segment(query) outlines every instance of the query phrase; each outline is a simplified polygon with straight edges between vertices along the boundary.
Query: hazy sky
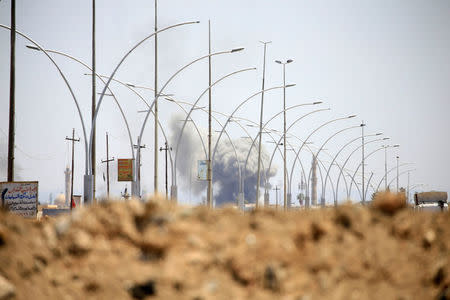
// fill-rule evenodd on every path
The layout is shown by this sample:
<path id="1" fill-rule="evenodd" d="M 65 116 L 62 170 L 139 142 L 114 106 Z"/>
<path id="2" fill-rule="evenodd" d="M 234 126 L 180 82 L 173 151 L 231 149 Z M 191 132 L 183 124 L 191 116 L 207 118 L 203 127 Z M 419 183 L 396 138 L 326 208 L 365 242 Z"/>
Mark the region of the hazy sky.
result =
<path id="1" fill-rule="evenodd" d="M 331 135 L 341 129 L 366 122 L 366 133 L 382 132 L 391 139 L 388 144 L 401 144 L 400 148 L 388 151 L 388 169 L 395 166 L 395 156 L 399 155 L 401 163 L 415 163 L 400 167 L 400 173 L 411 169 L 410 185 L 423 184 L 414 190 L 450 190 L 449 170 L 450 88 L 450 2 L 445 0 L 351 1 L 272 1 L 166 0 L 158 4 L 158 28 L 181 22 L 200 20 L 200 24 L 184 26 L 159 34 L 159 82 L 160 88 L 177 69 L 208 52 L 208 19 L 211 19 L 213 52 L 245 46 L 244 52 L 218 56 L 213 59 L 213 80 L 232 72 L 249 67 L 257 67 L 256 71 L 243 72 L 221 82 L 213 90 L 213 109 L 229 114 L 243 100 L 261 89 L 263 47 L 258 41 L 272 41 L 267 52 L 266 87 L 279 86 L 282 82 L 282 69 L 274 60 L 294 59 L 293 63 L 286 66 L 286 81 L 297 85 L 287 91 L 287 106 L 319 100 L 325 102 L 319 107 L 332 109 L 312 115 L 294 127 L 292 133 L 303 139 L 313 130 L 328 120 L 354 114 L 358 118 L 337 122 L 323 128 L 311 137 L 316 149 Z M 70 160 L 70 148 L 65 139 L 75 129 L 78 137 L 83 138 L 80 121 L 73 101 L 68 90 L 55 68 L 43 54 L 26 48 L 27 41 L 17 35 L 16 50 L 16 161 L 20 166 L 19 179 L 40 181 L 40 196 L 43 201 L 64 190 L 64 169 Z M 35 1 L 29 0 L 16 3 L 16 28 L 46 48 L 65 52 L 89 64 L 91 60 L 91 1 Z M 97 73 L 109 76 L 121 57 L 137 42 L 153 32 L 154 1 L 107 1 L 97 0 Z M 99 161 L 106 158 L 105 131 L 110 132 L 110 156 L 126 158 L 131 156 L 126 131 L 118 111 L 111 98 L 107 96 L 98 118 L 97 140 L 98 194 L 106 192 L 102 176 L 106 166 Z M 154 41 L 149 40 L 128 59 L 116 75 L 117 79 L 153 88 Z M 9 31 L 0 28 L 0 153 L 3 160 L 7 153 L 9 90 Z M 193 102 L 208 85 L 207 61 L 200 62 L 183 72 L 167 87 L 166 92 L 183 101 Z M 90 118 L 91 80 L 82 66 L 63 57 L 54 56 L 76 93 L 86 123 Z M 144 115 L 136 112 L 146 108 L 145 104 L 123 86 L 112 84 L 112 88 L 124 109 L 134 140 L 139 133 Z M 153 191 L 153 119 L 149 120 L 144 136 L 142 180 L 143 191 Z M 384 174 L 384 151 L 378 151 L 367 160 L 366 173 L 374 172 L 372 181 L 377 184 Z M 276 90 L 267 93 L 265 99 L 265 120 L 282 109 L 282 91 Z M 85 156 L 83 142 L 76 144 L 75 194 L 82 193 L 82 178 Z M 352 129 L 335 137 L 325 147 L 332 156 L 346 143 L 361 134 L 359 129 Z M 161 99 L 160 110 L 161 121 L 169 132 L 170 117 L 180 109 Z M 257 122 L 259 117 L 259 98 L 255 98 L 238 115 Z M 2 0 L 0 4 L 0 24 L 10 25 L 10 0 Z M 305 107 L 288 111 L 288 124 L 314 108 Z M 282 183 L 282 160 L 277 155 L 278 174 L 272 181 L 273 186 Z M 362 156 L 358 151 L 349 161 L 347 168 L 355 170 Z M 207 128 L 207 117 L 197 112 L 193 117 L 203 129 Z M 356 141 L 338 158 L 341 163 L 359 145 Z M 234 124 L 229 130 L 234 139 L 239 139 L 243 132 Z M 163 190 L 164 159 L 160 154 L 160 189 Z M 302 162 L 309 168 L 312 155 L 302 151 Z M 282 130 L 282 118 L 270 122 L 270 128 Z M 111 190 L 116 194 L 127 184 L 113 182 Z M 367 145 L 366 154 L 378 149 L 383 142 Z M 1 164 L 0 180 L 6 180 L 6 166 Z M 152 101 L 152 91 L 140 90 L 148 101 Z M 407 186 L 407 177 L 404 173 L 400 178 L 400 186 Z M 295 194 L 299 180 L 298 175 L 292 185 Z M 266 144 L 265 149 L 271 153 L 274 145 Z M 206 96 L 198 104 L 207 105 Z M 102 84 L 98 81 L 96 90 L 101 91 Z M 331 159 L 325 155 L 321 158 L 328 163 Z M 253 135 L 257 132 L 248 126 Z"/>

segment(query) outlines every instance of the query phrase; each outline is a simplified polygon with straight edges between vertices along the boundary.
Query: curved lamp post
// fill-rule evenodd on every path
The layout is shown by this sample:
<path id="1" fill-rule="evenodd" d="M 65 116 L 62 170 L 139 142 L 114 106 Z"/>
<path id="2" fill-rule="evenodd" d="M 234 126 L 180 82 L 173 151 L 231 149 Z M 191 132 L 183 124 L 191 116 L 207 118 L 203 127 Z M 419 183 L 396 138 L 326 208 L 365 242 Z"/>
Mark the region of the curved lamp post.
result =
<path id="1" fill-rule="evenodd" d="M 368 144 L 379 141 L 387 140 L 390 138 L 386 137 L 384 138 L 382 138 L 369 141 L 365 142 L 361 145 L 354 149 L 347 158 L 343 165 L 343 169 L 351 157 L 355 152 L 363 147 Z M 342 176 L 342 172 L 340 172 L 338 178 L 336 185 L 335 202 L 335 206 L 337 206 L 337 204 L 338 190 L 340 177 Z"/>
<path id="2" fill-rule="evenodd" d="M 384 146 L 383 144 L 383 146 L 375 150 L 368 154 L 364 157 L 364 161 L 368 159 L 370 156 L 379 151 L 388 148 L 393 147 L 395 146 Z M 352 177 L 353 178 L 355 177 L 357 172 L 361 166 L 363 164 L 361 163 L 360 163 L 355 170 Z M 350 188 L 348 192 L 347 193 L 347 198 L 350 198 L 350 196 L 352 188 L 353 182 L 350 184 Z"/>
<path id="3" fill-rule="evenodd" d="M 167 30 L 173 28 L 180 26 L 199 23 L 199 20 L 194 22 L 185 22 L 169 26 L 153 33 L 140 41 L 125 54 L 112 73 L 102 92 L 92 120 L 92 125 L 90 133 L 89 144 L 87 144 L 86 132 L 83 119 L 81 113 L 78 103 L 74 94 L 67 80 L 61 70 L 50 56 L 44 49 L 31 39 L 18 31 L 15 32 L 24 37 L 46 54 L 46 55 L 57 68 L 67 85 L 75 101 L 82 123 L 83 133 L 85 137 L 85 150 L 86 154 L 84 184 L 84 203 L 90 203 L 93 199 L 93 181 L 92 168 L 89 154 L 92 152 L 93 137 L 95 129 L 95 124 L 99 109 L 106 91 L 107 90 L 111 80 L 121 65 L 130 54 L 139 46 L 144 42 L 156 34 Z M 5 28 L 10 30 L 11 29 L 7 26 L 0 24 L 0 27 Z M 140 140 L 139 145 L 140 147 Z"/>
<path id="4" fill-rule="evenodd" d="M 328 142 L 334 137 L 339 134 L 345 131 L 356 128 L 359 128 L 359 126 L 352 126 L 340 130 L 331 135 L 321 146 L 315 155 L 316 159 L 317 159 L 320 153 Z M 323 193 L 321 196 L 321 206 L 324 207 L 325 205 L 325 197 Z M 310 179 L 312 172 L 312 168 L 310 168 L 310 171 L 307 180 L 307 186 L 310 181 Z"/>
<path id="5" fill-rule="evenodd" d="M 389 170 L 387 172 L 381 179 L 378 184 L 376 190 L 378 192 L 381 185 L 381 184 L 386 177 L 386 174 L 388 174 L 395 170 L 396 170 L 397 166 L 393 167 Z M 403 163 L 399 165 L 399 167 L 403 167 L 402 166 L 414 164 L 415 163 Z M 388 186 L 389 188 L 389 185 Z"/>
<path id="6" fill-rule="evenodd" d="M 350 141 L 343 146 L 341 148 L 337 153 L 332 160 L 328 169 L 327 170 L 326 176 L 324 181 L 325 181 L 324 185 L 322 187 L 322 195 L 325 195 L 327 179 L 329 176 L 330 171 L 340 153 L 349 145 L 354 142 L 360 139 L 360 137 L 358 137 Z M 378 136 L 383 134 L 381 133 L 378 133 L 374 134 L 367 135 L 364 137 Z M 335 195 L 334 188 L 332 188 L 333 192 Z"/>
<path id="7" fill-rule="evenodd" d="M 284 141 L 283 145 L 284 159 L 284 170 L 283 174 L 284 174 L 283 178 L 284 186 L 284 195 L 283 193 L 284 201 L 284 209 L 286 212 L 287 208 L 287 189 L 286 191 L 287 183 L 287 177 L 286 156 L 286 91 L 284 87 L 283 89 L 283 103 L 284 125 Z M 277 60 L 275 62 L 282 65 L 283 67 L 283 86 L 286 86 L 285 81 L 285 68 L 286 64 L 292 63 L 294 61 L 291 59 L 289 59 L 284 62 Z"/>
<path id="8" fill-rule="evenodd" d="M 171 188 L 171 194 L 173 198 L 177 198 L 177 178 L 176 174 L 177 170 L 176 166 L 178 157 L 179 147 L 184 130 L 187 122 L 193 110 L 193 108 L 197 106 L 197 104 L 206 92 L 210 91 L 211 88 L 223 80 L 229 77 L 242 72 L 253 70 L 256 68 L 247 68 L 230 73 L 222 77 L 213 83 L 204 90 L 193 104 L 192 108 L 187 115 L 177 138 L 175 154 L 175 161 L 174 176 L 173 181 L 174 185 Z M 220 54 L 234 53 L 243 50 L 243 48 L 237 48 L 239 49 L 234 49 L 230 51 L 227 51 L 212 53 L 194 61 L 195 62 L 205 58 Z M 207 179 L 212 180 L 212 168 L 210 173 L 211 177 Z M 210 161 L 214 160 L 209 157 L 208 156 L 208 160 Z M 166 83 L 163 88 L 167 85 Z M 194 62 L 187 65 L 188 66 Z"/>
<path id="9" fill-rule="evenodd" d="M 289 110 L 299 107 L 309 105 L 315 105 L 323 103 L 319 101 L 317 102 L 305 103 L 296 105 L 286 108 L 279 112 L 273 115 L 269 120 L 265 122 L 262 128 L 263 129 L 265 129 L 268 124 L 274 119 L 278 116 L 283 113 L 284 114 Z M 252 144 L 248 152 L 246 161 L 248 161 L 248 157 L 249 157 L 257 138 L 258 138 L 260 134 L 258 132 L 257 136 L 253 139 Z M 283 155 L 285 156 L 286 150 L 284 148 Z M 244 176 L 243 180 L 245 180 L 245 167 L 244 170 Z M 286 160 L 286 157 L 284 156 L 283 160 Z M 284 128 L 284 132 L 286 132 L 286 128 Z M 256 198 L 256 202 L 260 201 Z M 285 136 L 284 139 L 285 141 Z"/>
<path id="10" fill-rule="evenodd" d="M 385 180 L 385 190 L 387 190 L 387 148 L 393 147 L 392 148 L 401 146 L 397 144 L 396 144 L 392 146 L 386 145 L 383 146 L 385 150 L 385 178 L 384 176 Z"/>
<path id="11" fill-rule="evenodd" d="M 82 126 L 85 143 L 85 172 L 88 172 L 89 167 L 88 160 L 88 151 L 87 138 L 86 132 L 85 125 L 78 102 L 72 88 L 71 87 L 67 79 L 57 64 L 53 59 L 45 50 L 45 49 L 32 39 L 26 35 L 16 30 L 16 34 L 18 34 L 23 37 L 34 45 L 47 56 L 52 63 L 56 68 L 64 81 L 69 90 L 72 97 L 75 103 Z M 11 28 L 5 25 L 1 24 L 0 23 L 0 28 L 5 28 L 3 29 L 11 30 Z"/>
<path id="12" fill-rule="evenodd" d="M 281 139 L 285 140 L 285 136 L 294 125 L 299 122 L 304 118 L 314 113 L 330 110 L 330 108 L 325 108 L 327 109 L 320 109 L 312 111 L 298 118 L 291 123 L 288 128 L 283 132 L 286 132 L 282 134 L 278 142 L 281 146 Z M 272 155 L 270 161 L 269 166 L 267 171 L 270 171 L 275 152 L 273 150 Z M 288 204 L 290 203 L 291 199 L 291 193 L 289 193 L 287 197 L 288 197 Z M 313 102 L 312 104 L 317 105 L 315 104 L 320 104 L 323 102 Z M 273 117 L 272 118 L 272 119 L 280 114 L 280 112 Z M 298 159 L 299 155 L 296 155 L 296 159 Z M 290 185 L 287 186 L 289 186 L 288 190 L 290 191 Z M 283 157 L 283 162 L 285 159 L 285 157 Z M 303 174 L 305 177 L 306 179 L 306 174 Z M 291 180 L 289 180 L 290 184 Z"/>
<path id="13" fill-rule="evenodd" d="M 126 127 L 129 139 L 132 157 L 133 161 L 135 158 L 134 156 L 133 143 L 130 130 L 129 125 L 122 108 L 115 95 L 110 88 L 108 88 L 109 93 L 113 97 L 114 101 L 119 109 L 121 115 Z M 47 49 L 43 50 L 46 52 L 55 54 L 63 56 L 72 60 L 80 64 L 92 72 L 93 70 L 91 67 L 82 61 L 70 55 L 56 50 Z M 32 50 L 38 51 L 42 51 L 39 48 L 31 45 L 26 45 L 26 47 Z M 102 77 L 97 73 L 93 74 L 105 84 L 105 82 Z M 90 75 L 92 74 L 87 74 Z"/>
<path id="14" fill-rule="evenodd" d="M 305 143 L 308 142 L 309 138 L 316 132 L 320 129 L 329 124 L 342 120 L 351 119 L 349 118 L 353 118 L 357 115 L 350 115 L 350 116 L 338 118 L 328 121 L 322 124 L 311 132 L 308 136 L 304 141 L 301 147 L 300 147 L 292 166 L 290 177 L 291 181 L 292 181 L 294 167 L 298 156 Z M 309 205 L 309 182 L 307 182 L 306 185 L 306 193 L 305 202 L 308 207 Z M 313 203 L 314 205 L 317 203 Z"/>

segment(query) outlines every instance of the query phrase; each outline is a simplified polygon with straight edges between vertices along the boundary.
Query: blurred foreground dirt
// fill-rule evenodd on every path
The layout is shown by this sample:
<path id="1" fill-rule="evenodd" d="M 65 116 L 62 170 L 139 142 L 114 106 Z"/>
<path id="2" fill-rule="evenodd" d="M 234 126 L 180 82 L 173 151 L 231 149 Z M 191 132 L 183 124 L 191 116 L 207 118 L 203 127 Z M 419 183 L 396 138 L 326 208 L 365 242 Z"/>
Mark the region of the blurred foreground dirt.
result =
<path id="1" fill-rule="evenodd" d="M 397 204 L 394 196 L 374 202 L 376 207 L 342 206 L 338 208 L 284 213 L 271 210 L 261 210 L 244 215 L 232 208 L 210 211 L 203 207 L 190 208 L 171 205 L 166 202 L 152 200 L 145 204 L 136 201 L 108 203 L 86 209 L 76 210 L 72 215 L 56 219 L 45 219 L 39 222 L 26 220 L 1 211 L 0 216 L 0 299 L 235 299 L 295 299 L 302 300 L 327 299 L 450 299 L 450 213 L 416 213 Z"/>

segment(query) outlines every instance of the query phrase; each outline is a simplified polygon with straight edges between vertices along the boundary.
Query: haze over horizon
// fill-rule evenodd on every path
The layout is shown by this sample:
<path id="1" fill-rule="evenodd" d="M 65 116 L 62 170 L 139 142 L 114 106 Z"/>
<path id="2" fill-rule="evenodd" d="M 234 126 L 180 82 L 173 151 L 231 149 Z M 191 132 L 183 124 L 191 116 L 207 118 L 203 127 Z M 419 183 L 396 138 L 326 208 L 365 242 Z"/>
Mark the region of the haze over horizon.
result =
<path id="1" fill-rule="evenodd" d="M 213 52 L 241 47 L 246 50 L 233 54 L 213 57 L 213 82 L 229 73 L 246 68 L 256 67 L 257 71 L 247 71 L 228 78 L 212 89 L 213 110 L 228 114 L 241 102 L 261 89 L 263 48 L 259 41 L 272 41 L 267 50 L 266 88 L 282 85 L 282 68 L 274 60 L 294 59 L 293 63 L 286 65 L 286 81 L 297 86 L 287 89 L 286 106 L 315 101 L 324 101 L 316 107 L 302 107 L 288 112 L 288 125 L 300 116 L 319 108 L 332 108 L 307 117 L 294 127 L 291 133 L 303 139 L 316 128 L 329 120 L 356 114 L 356 118 L 335 123 L 322 129 L 310 138 L 316 151 L 325 140 L 338 130 L 359 125 L 364 119 L 366 134 L 381 132 L 389 138 L 388 145 L 400 144 L 400 148 L 388 150 L 388 169 L 395 167 L 397 154 L 401 164 L 415 163 L 401 166 L 400 186 L 406 188 L 408 183 L 406 171 L 411 170 L 410 185 L 418 185 L 416 191 L 439 190 L 450 192 L 449 168 L 450 88 L 450 1 L 444 1 L 330 1 L 195 1 L 170 0 L 158 2 L 158 27 L 162 28 L 176 23 L 199 20 L 200 24 L 179 27 L 158 35 L 158 66 L 159 88 L 183 65 L 208 53 L 208 20 L 211 20 Z M 70 147 L 65 137 L 71 135 L 73 127 L 81 141 L 75 145 L 75 171 L 74 194 L 83 194 L 82 179 L 85 157 L 81 124 L 72 99 L 58 72 L 45 55 L 25 47 L 30 42 L 16 35 L 16 160 L 19 180 L 39 181 L 39 195 L 42 202 L 64 190 L 64 170 L 70 161 Z M 44 1 L 16 2 L 16 28 L 46 48 L 61 51 L 91 65 L 91 2 Z M 97 72 L 108 77 L 121 57 L 137 42 L 154 31 L 154 1 L 113 2 L 97 0 L 96 46 Z M 106 185 L 102 177 L 106 167 L 100 160 L 106 159 L 105 132 L 109 132 L 110 156 L 117 158 L 131 157 L 127 134 L 117 108 L 110 97 L 105 97 L 97 123 L 97 195 L 105 195 Z M 0 181 L 6 181 L 6 167 L 9 96 L 9 30 L 0 29 Z M 149 87 L 154 87 L 154 40 L 150 39 L 133 53 L 115 76 L 119 80 Z M 208 85 L 208 65 L 205 59 L 182 72 L 164 91 L 180 101 L 194 102 Z M 75 91 L 88 131 L 91 105 L 91 78 L 85 68 L 63 56 L 53 55 Z M 146 105 L 127 88 L 115 83 L 110 86 L 120 102 L 128 119 L 134 142 L 139 132 L 144 116 L 138 111 L 147 109 Z M 142 191 L 152 193 L 153 187 L 153 121 L 151 117 L 144 133 L 142 156 Z M 330 156 L 320 156 L 328 164 L 342 146 L 362 133 L 356 127 L 337 136 L 325 147 Z M 384 151 L 375 152 L 366 163 L 366 176 L 373 174 L 373 184 L 378 184 L 384 174 Z M 282 90 L 276 90 L 265 93 L 264 122 L 282 109 Z M 160 119 L 168 135 L 172 134 L 170 120 L 181 109 L 160 97 L 159 103 Z M 238 116 L 258 122 L 260 98 L 256 97 L 241 110 Z M 199 203 L 205 193 L 192 194 L 191 186 L 185 182 L 178 192 L 182 203 Z M 10 26 L 10 0 L 2 0 L 0 4 L 0 24 Z M 271 181 L 272 186 L 282 184 L 283 161 L 279 154 L 273 159 L 277 170 Z M 164 152 L 159 153 L 159 190 L 164 193 Z M 205 132 L 208 123 L 205 113 L 195 111 L 192 117 Z M 112 178 L 111 194 L 118 195 L 129 183 L 119 183 Z M 238 125 L 230 124 L 230 135 L 237 141 L 244 135 Z M 353 172 L 359 164 L 362 155 L 358 151 L 346 166 Z M 298 191 L 301 173 L 296 171 L 292 184 L 293 200 Z M 301 152 L 302 163 L 308 170 L 311 165 L 311 153 Z M 282 131 L 283 119 L 279 117 L 270 123 L 270 128 Z M 137 89 L 149 103 L 154 99 L 152 90 Z M 387 143 L 379 142 L 366 147 L 366 155 Z M 264 134 L 265 149 L 271 156 L 274 146 Z M 356 143 L 340 157 L 340 164 L 360 143 Z M 207 94 L 199 102 L 200 107 L 207 105 Z M 244 124 L 254 137 L 258 130 Z M 97 79 L 97 91 L 101 92 L 103 84 Z M 356 201 L 360 197 L 354 189 L 352 196 Z M 326 190 L 327 199 L 331 198 L 332 190 Z M 271 190 L 271 202 L 275 202 L 275 193 Z M 390 173 L 389 182 L 395 178 L 395 172 Z M 165 146 L 160 134 L 159 146 Z M 215 122 L 213 130 L 221 129 Z M 293 145 L 300 143 L 291 137 Z"/>

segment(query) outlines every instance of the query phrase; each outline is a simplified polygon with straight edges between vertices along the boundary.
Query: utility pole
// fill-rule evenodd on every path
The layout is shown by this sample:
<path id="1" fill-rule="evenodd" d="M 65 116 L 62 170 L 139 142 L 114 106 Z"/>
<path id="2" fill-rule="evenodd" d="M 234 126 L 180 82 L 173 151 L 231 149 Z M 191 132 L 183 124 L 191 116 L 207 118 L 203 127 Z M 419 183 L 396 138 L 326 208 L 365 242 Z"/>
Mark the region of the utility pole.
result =
<path id="1" fill-rule="evenodd" d="M 141 145 L 139 151 L 137 151 L 138 154 L 137 161 L 140 163 L 136 164 L 136 168 L 138 168 L 137 177 L 137 182 L 139 182 L 139 187 L 140 185 L 140 176 L 141 162 L 141 153 L 140 149 L 145 148 L 146 148 L 146 145 Z M 138 144 L 133 145 L 135 149 L 137 149 L 139 144 L 140 144 L 140 139 L 138 136 L 137 140 Z M 139 197 L 142 195 L 138 195 Z M 139 189 L 140 191 L 140 188 Z"/>
<path id="2" fill-rule="evenodd" d="M 110 161 L 114 161 L 114 157 L 111 159 L 109 159 L 109 145 L 108 138 L 108 134 L 106 131 L 106 148 L 107 158 L 106 160 L 102 160 L 102 163 L 105 163 L 106 161 L 107 167 L 107 196 L 108 200 L 110 196 L 110 192 L 109 169 L 109 163 Z"/>
<path id="3" fill-rule="evenodd" d="M 96 78 L 95 73 L 96 75 L 95 44 L 95 22 L 96 24 L 95 17 L 95 0 L 92 0 L 92 75 L 93 73 L 92 80 L 92 126 L 94 126 L 94 118 L 96 107 Z M 92 197 L 94 204 L 96 201 L 95 193 L 96 191 L 96 131 L 94 127 L 93 138 L 92 150 L 91 157 L 91 164 L 93 179 L 93 193 Z"/>
<path id="4" fill-rule="evenodd" d="M 75 139 L 75 130 L 73 127 L 72 138 L 68 138 L 67 135 L 65 139 L 68 140 L 72 141 L 72 160 L 71 165 L 72 163 L 71 170 L 71 183 L 70 202 L 70 210 L 72 210 L 73 206 L 73 190 L 74 172 L 74 143 L 80 141 L 80 139 Z"/>
<path id="5" fill-rule="evenodd" d="M 261 155 L 261 145 L 262 133 L 263 111 L 264 100 L 265 78 L 266 56 L 266 52 L 267 44 L 272 42 L 268 41 L 270 42 L 261 42 L 264 46 L 263 65 L 262 84 L 262 88 L 260 110 L 260 117 L 259 134 L 258 155 L 257 181 L 256 190 L 256 199 L 255 203 L 257 209 L 259 205 L 259 197 L 260 181 L 260 177 Z"/>
<path id="6" fill-rule="evenodd" d="M 14 181 L 14 157 L 15 135 L 15 36 L 16 32 L 15 11 L 15 0 L 11 0 L 11 20 L 10 43 L 10 97 L 9 120 L 9 124 L 8 147 L 8 162 L 7 181 L 11 182 Z"/>
<path id="7" fill-rule="evenodd" d="M 208 88 L 209 86 L 208 92 L 209 98 L 208 121 L 208 151 L 207 174 L 207 179 L 208 183 L 207 192 L 207 208 L 213 208 L 212 197 L 212 171 L 211 150 L 211 146 L 212 130 L 211 125 L 212 117 L 211 119 L 212 109 L 211 104 L 212 102 L 211 97 L 212 99 L 211 90 L 211 36 L 211 32 L 210 19 L 208 22 L 209 50 L 209 55 L 208 59 L 209 65 L 209 79 Z"/>
<path id="8" fill-rule="evenodd" d="M 165 147 L 160 147 L 159 151 L 165 151 L 165 185 L 166 199 L 168 199 L 168 166 L 167 151 L 171 151 L 172 149 L 172 147 L 169 147 L 167 142 L 165 142 Z"/>
<path id="9" fill-rule="evenodd" d="M 276 196 L 276 210 L 278 210 L 278 191 L 281 189 L 277 186 L 274 186 L 276 187 L 272 190 L 275 190 Z"/>
<path id="10" fill-rule="evenodd" d="M 154 34 L 155 42 L 155 53 L 154 58 L 155 56 L 154 67 L 154 96 L 155 100 L 154 107 L 154 115 L 155 119 L 154 128 L 154 182 L 154 193 L 156 194 L 158 191 L 158 133 L 158 77 L 158 51 L 157 34 L 156 34 L 158 26 L 157 25 L 157 0 L 153 3 L 155 4 L 154 17 L 154 26 L 155 36 Z"/>

